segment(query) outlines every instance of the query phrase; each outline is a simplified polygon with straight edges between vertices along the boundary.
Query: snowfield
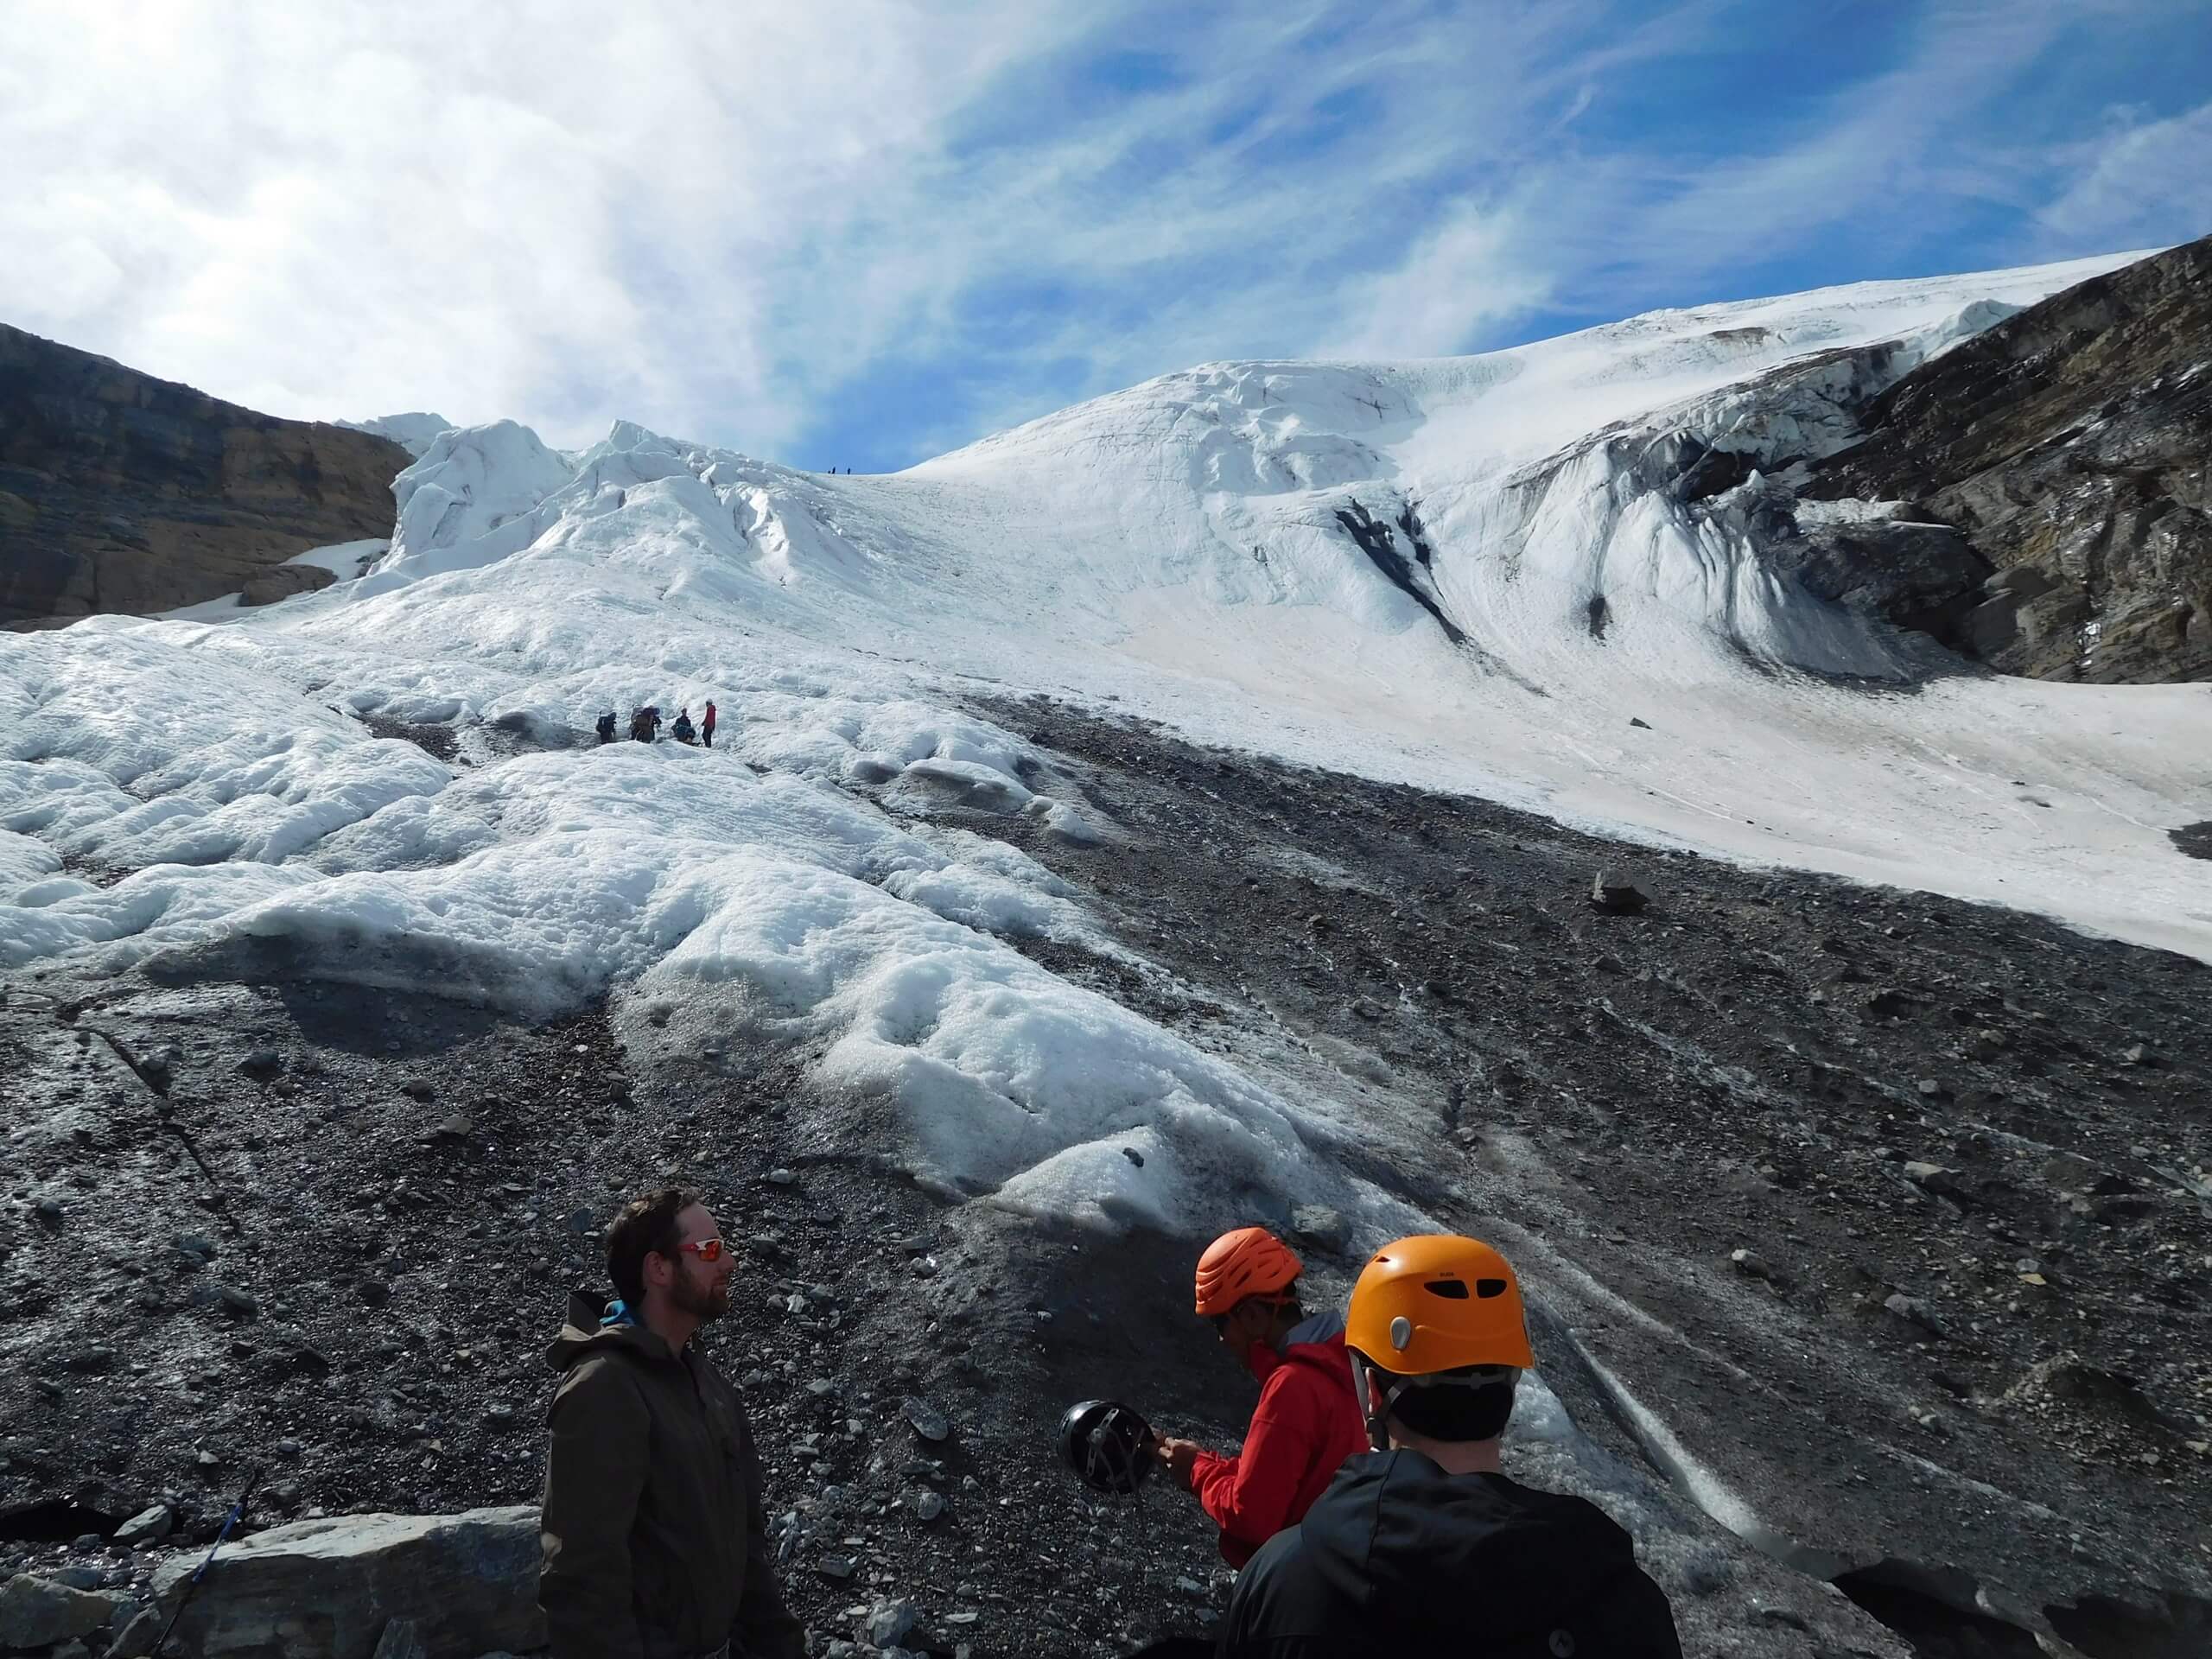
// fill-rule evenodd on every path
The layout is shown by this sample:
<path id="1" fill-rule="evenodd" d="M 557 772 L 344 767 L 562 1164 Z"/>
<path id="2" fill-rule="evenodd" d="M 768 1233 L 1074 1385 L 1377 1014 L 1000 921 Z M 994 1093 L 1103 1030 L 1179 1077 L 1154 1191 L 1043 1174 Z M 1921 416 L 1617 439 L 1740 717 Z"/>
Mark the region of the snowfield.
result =
<path id="1" fill-rule="evenodd" d="M 1195 1227 L 1262 1192 L 1335 1201 L 1377 1236 L 1411 1218 L 1337 1173 L 1323 1154 L 1339 1103 L 1303 1101 L 1035 964 L 1007 941 L 1030 936 L 1116 948 L 1088 933 L 1082 894 L 974 825 L 976 814 L 1030 813 L 1074 840 L 1113 835 L 1080 801 L 1037 792 L 1045 761 L 1022 737 L 960 711 L 965 692 L 1039 690 L 1166 721 L 1193 737 L 1392 780 L 1490 795 L 1635 838 L 2044 911 L 2092 929 L 2212 958 L 2212 868 L 2179 855 L 2166 830 L 2212 815 L 2212 696 L 2205 687 L 2093 688 L 1978 677 L 1762 569 L 1743 528 L 1764 479 L 1694 502 L 1667 487 L 1682 438 L 1778 468 L 1848 440 L 1838 399 L 2121 258 L 1662 313 L 1509 352 L 1427 364 L 1212 364 L 1078 406 L 889 478 L 823 477 L 620 424 L 575 457 L 511 423 L 455 431 L 425 416 L 389 427 L 421 456 L 397 481 L 392 542 L 367 575 L 272 607 L 159 620 L 105 618 L 0 643 L 0 968 L 227 969 L 243 953 L 289 950 L 289 971 L 490 999 L 539 1016 L 601 994 L 695 1032 L 752 1031 L 803 1050 L 823 1087 L 899 1113 L 919 1173 L 950 1193 L 1109 1221 Z M 600 711 L 721 709 L 715 747 L 590 744 Z M 373 732 L 370 721 L 455 726 L 451 760 Z"/>

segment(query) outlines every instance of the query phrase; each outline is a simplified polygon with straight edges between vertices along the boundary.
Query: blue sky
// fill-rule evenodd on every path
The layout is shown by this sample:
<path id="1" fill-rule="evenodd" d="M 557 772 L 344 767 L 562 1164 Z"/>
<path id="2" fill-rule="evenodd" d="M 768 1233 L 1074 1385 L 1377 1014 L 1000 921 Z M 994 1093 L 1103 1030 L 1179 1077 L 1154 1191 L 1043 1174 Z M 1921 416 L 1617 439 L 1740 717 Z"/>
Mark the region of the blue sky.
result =
<path id="1" fill-rule="evenodd" d="M 333 419 L 428 406 L 466 423 L 514 416 L 563 444 L 589 441 L 614 417 L 805 465 L 887 470 L 1065 404 L 1209 358 L 1433 355 L 1503 346 L 1651 308 L 1879 277 L 2015 264 L 2178 241 L 2212 232 L 2212 1 L 1954 3 L 1378 0 L 1359 4 L 850 1 L 838 7 L 514 4 L 67 3 L 22 0 L 1 64 L 0 318 L 273 412 Z"/>

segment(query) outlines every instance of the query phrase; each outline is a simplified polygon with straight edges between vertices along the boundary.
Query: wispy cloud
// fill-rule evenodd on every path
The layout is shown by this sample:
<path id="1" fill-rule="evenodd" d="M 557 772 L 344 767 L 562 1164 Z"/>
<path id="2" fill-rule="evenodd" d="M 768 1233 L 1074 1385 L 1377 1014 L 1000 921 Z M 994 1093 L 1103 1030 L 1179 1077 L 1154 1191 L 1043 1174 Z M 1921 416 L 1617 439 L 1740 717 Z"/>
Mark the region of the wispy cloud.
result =
<path id="1" fill-rule="evenodd" d="M 2202 211 L 2203 112 L 2157 99 L 2115 121 L 2109 89 L 2067 94 L 2075 124 L 2022 138 L 2004 108 L 2067 37 L 2053 8 L 1931 4 L 1882 34 L 1862 7 L 1685 0 L 1661 13 L 1623 1 L 1272 0 L 1194 9 L 1154 0 L 710 7 L 417 1 L 16 0 L 0 71 L 0 318 L 276 412 L 332 418 L 427 405 L 467 421 L 513 414 L 573 444 L 618 416 L 799 461 L 894 464 L 1075 397 L 1207 358 L 1332 353 L 1395 356 L 1460 350 L 1597 312 L 1827 278 L 1803 249 L 1827 235 L 1930 264 L 1947 212 L 2001 211 L 2014 244 L 2158 239 L 2158 226 Z M 2116 5 L 2095 35 L 2143 39 L 2152 23 Z"/>
<path id="2" fill-rule="evenodd" d="M 2093 141 L 2068 149 L 2059 159 L 2064 188 L 2037 216 L 2043 227 L 2066 243 L 2103 242 L 2116 247 L 2152 244 L 2175 237 L 2177 226 L 2212 233 L 2212 101 L 2165 120 L 2149 118 L 2139 109 L 2116 108 L 2109 129 Z"/>

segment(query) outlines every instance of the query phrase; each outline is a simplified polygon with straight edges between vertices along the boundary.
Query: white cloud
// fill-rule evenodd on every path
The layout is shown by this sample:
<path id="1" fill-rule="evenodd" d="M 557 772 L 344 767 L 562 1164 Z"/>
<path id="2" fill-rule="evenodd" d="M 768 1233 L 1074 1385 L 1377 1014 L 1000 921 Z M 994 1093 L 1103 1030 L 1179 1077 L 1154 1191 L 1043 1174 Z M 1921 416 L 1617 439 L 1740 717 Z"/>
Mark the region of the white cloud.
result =
<path id="1" fill-rule="evenodd" d="M 2212 232 L 2212 102 L 2164 120 L 2142 120 L 2133 111 L 2114 112 L 2120 118 L 2111 132 L 2068 156 L 2063 188 L 2037 215 L 2044 226 L 2071 242 L 2122 247 L 2171 239 L 2178 224 L 2184 237 Z"/>
<path id="2" fill-rule="evenodd" d="M 1516 210 L 1484 211 L 1464 205 L 1421 242 L 1403 264 L 1357 284 L 1354 328 L 1321 348 L 1323 356 L 1351 359 L 1446 355 L 1464 351 L 1478 328 L 1531 312 L 1544 304 L 1552 283 L 1534 263 Z"/>
<path id="3" fill-rule="evenodd" d="M 1671 135 L 1599 130 L 1668 59 L 1743 37 L 1759 13 L 1732 0 L 1695 0 L 1630 19 L 1618 0 L 1552 0 L 1541 7 L 1249 0 L 1194 9 L 1147 0 L 1042 7 L 1030 0 L 646 6 L 415 0 L 16 0 L 0 63 L 0 318 L 275 413 L 329 418 L 431 407 L 465 421 L 517 416 L 563 444 L 594 438 L 613 416 L 807 462 L 823 427 L 878 423 L 895 453 L 1207 358 L 1342 350 L 1397 355 L 1452 349 L 1545 302 L 1629 309 L 1682 275 L 1732 271 L 1846 215 L 1885 217 L 1893 192 L 1995 188 L 1929 177 L 1948 111 L 1981 108 L 2050 39 L 2040 8 L 1940 9 L 1896 72 L 1823 102 L 1759 157 L 1685 156 Z M 2120 198 L 2091 168 L 2052 213 L 2090 220 Z M 1100 67 L 1134 48 L 1154 54 L 1116 90 Z M 852 399 L 903 385 L 906 405 L 854 414 Z M 2190 188 L 2172 144 L 2153 149 L 2174 192 Z"/>

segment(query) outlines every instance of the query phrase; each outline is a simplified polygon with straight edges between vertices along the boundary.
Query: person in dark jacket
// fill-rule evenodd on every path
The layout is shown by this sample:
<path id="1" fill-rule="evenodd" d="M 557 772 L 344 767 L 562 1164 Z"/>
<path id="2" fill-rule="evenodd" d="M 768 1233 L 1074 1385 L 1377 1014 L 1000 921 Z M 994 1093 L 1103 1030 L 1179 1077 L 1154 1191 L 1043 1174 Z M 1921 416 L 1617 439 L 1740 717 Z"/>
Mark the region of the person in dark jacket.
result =
<path id="1" fill-rule="evenodd" d="M 715 703 L 710 700 L 706 702 L 699 729 L 704 747 L 711 748 L 717 720 L 717 712 Z"/>
<path id="2" fill-rule="evenodd" d="M 547 1357 L 561 1377 L 550 1412 L 550 1444 L 543 1500 L 539 1604 L 546 1616 L 553 1659 L 804 1659 L 804 1631 L 779 1596 L 755 1449 L 737 1394 L 691 1341 L 701 1327 L 727 1312 L 734 1263 L 712 1216 L 694 1195 L 671 1188 L 632 1202 L 607 1231 L 607 1263 L 620 1299 L 607 1306 L 584 1292 L 571 1297 L 565 1326 Z"/>
<path id="3" fill-rule="evenodd" d="M 647 705 L 640 708 L 633 714 L 631 728 L 631 736 L 634 741 L 649 743 L 655 742 L 662 717 L 658 706 Z"/>
<path id="4" fill-rule="evenodd" d="M 1517 1281 L 1502 1255 L 1474 1239 L 1432 1235 L 1396 1241 L 1369 1261 L 1351 1294 L 1346 1336 L 1375 1452 L 1347 1461 L 1300 1525 L 1275 1536 L 1242 1573 L 1217 1648 L 1219 1659 L 1352 1659 L 1352 1656 L 1435 1656 L 1437 1659 L 1681 1659 L 1680 1643 L 1666 1596 L 1637 1565 L 1630 1535 L 1588 1501 L 1523 1487 L 1501 1472 L 1499 1444 L 1521 1371 L 1533 1365 Z"/>
<path id="5" fill-rule="evenodd" d="M 616 728 L 616 716 L 611 710 L 602 713 L 598 718 L 595 728 L 598 741 L 602 746 L 614 741 Z"/>
<path id="6" fill-rule="evenodd" d="M 694 743 L 696 733 L 686 706 L 679 709 L 679 714 L 671 726 L 671 734 L 679 742 L 688 745 Z"/>
<path id="7" fill-rule="evenodd" d="M 1173 1437 L 1158 1440 L 1154 1452 L 1172 1478 L 1193 1494 L 1219 1529 L 1219 1552 L 1231 1567 L 1243 1567 L 1268 1539 L 1301 1519 L 1345 1459 L 1368 1448 L 1365 1427 L 1353 1392 L 1342 1321 L 1329 1312 L 1307 1317 L 1297 1298 L 1300 1258 L 1267 1230 L 1256 1226 L 1236 1230 L 1217 1240 L 1201 1257 L 1196 1274 L 1196 1312 L 1211 1320 L 1224 1344 L 1261 1382 L 1261 1395 L 1239 1453 L 1226 1456 Z"/>

